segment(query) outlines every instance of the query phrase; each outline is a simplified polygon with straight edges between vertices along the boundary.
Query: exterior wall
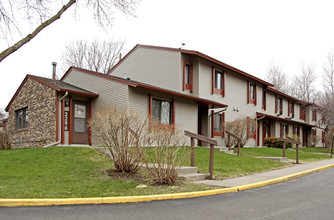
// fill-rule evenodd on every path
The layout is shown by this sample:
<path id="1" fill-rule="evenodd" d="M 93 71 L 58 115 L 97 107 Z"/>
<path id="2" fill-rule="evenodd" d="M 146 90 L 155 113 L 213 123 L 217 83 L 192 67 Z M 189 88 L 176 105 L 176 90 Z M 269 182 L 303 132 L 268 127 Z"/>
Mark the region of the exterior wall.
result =
<path id="1" fill-rule="evenodd" d="M 115 82 L 110 80 L 95 76 L 75 70 L 72 71 L 63 81 L 79 87 L 99 94 L 99 97 L 93 100 L 92 105 L 92 111 L 93 113 L 100 109 L 113 105 L 122 108 L 126 108 L 128 104 L 128 86 L 120 83 Z"/>
<path id="2" fill-rule="evenodd" d="M 122 77 L 126 74 L 126 76 L 132 80 L 143 82 L 167 89 L 177 91 L 181 91 L 182 68 L 180 54 L 179 52 L 167 51 L 166 50 L 141 48 L 135 50 L 128 56 L 112 71 L 111 75 Z"/>
<path id="3" fill-rule="evenodd" d="M 144 114 L 149 114 L 149 94 L 154 98 L 170 101 L 174 100 L 175 106 L 175 124 L 182 126 L 182 129 L 187 130 L 194 133 L 197 133 L 198 119 L 198 107 L 197 102 L 184 99 L 178 98 L 165 94 L 154 92 L 147 92 L 149 91 L 133 88 L 129 88 L 129 108 L 136 112 L 140 112 Z M 190 145 L 190 140 L 187 139 L 187 144 Z"/>
<path id="4" fill-rule="evenodd" d="M 28 79 L 19 92 L 15 99 L 10 106 L 9 111 L 8 127 L 9 139 L 12 148 L 28 148 L 41 147 L 56 141 L 56 91 L 46 86 L 28 78 Z M 16 130 L 16 110 L 28 107 L 28 127 L 20 130 Z"/>

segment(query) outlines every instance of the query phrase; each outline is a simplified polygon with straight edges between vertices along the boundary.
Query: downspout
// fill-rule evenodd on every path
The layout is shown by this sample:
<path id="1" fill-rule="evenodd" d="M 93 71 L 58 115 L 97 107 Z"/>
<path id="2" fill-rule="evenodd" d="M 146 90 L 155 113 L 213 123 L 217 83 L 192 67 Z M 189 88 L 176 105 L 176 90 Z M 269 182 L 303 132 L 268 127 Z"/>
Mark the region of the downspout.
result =
<path id="1" fill-rule="evenodd" d="M 265 117 L 265 115 L 259 118 L 257 118 L 256 123 L 256 131 L 259 131 L 259 132 L 257 132 L 257 136 L 258 134 L 257 138 L 260 142 L 260 135 L 259 137 L 260 134 L 258 133 L 260 133 L 259 128 L 258 130 L 259 122 L 257 121 L 264 119 Z M 256 147 L 258 147 L 257 144 L 257 139 L 255 142 Z M 263 147 L 263 144 L 262 145 Z"/>

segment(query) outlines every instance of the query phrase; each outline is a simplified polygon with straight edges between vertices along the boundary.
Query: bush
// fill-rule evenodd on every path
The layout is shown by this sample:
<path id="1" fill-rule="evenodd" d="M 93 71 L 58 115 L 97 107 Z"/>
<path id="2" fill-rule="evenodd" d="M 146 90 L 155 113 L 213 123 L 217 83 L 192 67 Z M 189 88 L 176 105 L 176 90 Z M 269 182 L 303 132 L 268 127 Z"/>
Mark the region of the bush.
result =
<path id="1" fill-rule="evenodd" d="M 278 138 L 270 137 L 266 137 L 264 140 L 264 142 L 267 147 L 276 148 L 281 148 L 282 150 L 283 146 L 283 142 L 278 140 Z M 286 144 L 286 148 L 292 148 L 292 144 L 287 142 Z"/>
<path id="2" fill-rule="evenodd" d="M 10 149 L 10 146 L 8 140 L 8 135 L 6 130 L 2 130 L 4 131 L 0 131 L 0 149 Z"/>
<path id="3" fill-rule="evenodd" d="M 113 162 L 116 170 L 121 172 L 134 173 L 141 167 L 143 152 L 143 145 L 145 141 L 145 137 L 148 127 L 148 117 L 131 111 L 127 109 L 123 110 L 115 107 L 110 107 L 107 109 L 101 110 L 95 113 L 90 123 L 94 139 L 100 142 L 107 146 L 110 154 L 107 154 Z"/>
<path id="4" fill-rule="evenodd" d="M 177 179 L 179 170 L 185 163 L 189 158 L 189 149 L 181 145 L 185 145 L 185 138 L 183 129 L 179 126 L 159 125 L 157 121 L 151 127 L 150 131 L 147 135 L 147 144 L 150 148 L 145 151 L 145 155 L 144 159 L 148 170 L 153 177 L 152 182 L 158 184 L 162 184 L 173 185 Z"/>
<path id="5" fill-rule="evenodd" d="M 225 130 L 230 132 L 235 135 L 241 139 L 241 147 L 243 147 L 245 145 L 249 138 L 249 132 L 248 130 L 251 125 L 255 130 L 255 121 L 251 119 L 247 118 L 239 118 L 233 121 L 227 122 L 223 125 L 223 130 Z M 230 141 L 231 147 L 233 147 L 237 145 L 237 139 L 231 137 Z M 226 136 L 222 138 L 225 138 L 226 140 L 225 142 L 227 143 L 227 139 L 228 135 L 224 135 Z"/>

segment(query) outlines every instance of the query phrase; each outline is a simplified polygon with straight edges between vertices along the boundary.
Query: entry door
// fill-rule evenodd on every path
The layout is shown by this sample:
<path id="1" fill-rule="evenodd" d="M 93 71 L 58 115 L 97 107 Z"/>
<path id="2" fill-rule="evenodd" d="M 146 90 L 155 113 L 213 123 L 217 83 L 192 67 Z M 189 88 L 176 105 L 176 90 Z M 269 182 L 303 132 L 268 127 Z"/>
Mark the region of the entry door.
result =
<path id="1" fill-rule="evenodd" d="M 303 144 L 302 142 L 303 146 L 307 146 L 307 129 L 305 128 L 301 129 L 303 130 Z"/>
<path id="2" fill-rule="evenodd" d="M 266 122 L 263 122 L 263 147 L 264 145 L 264 140 L 266 137 L 270 137 L 270 124 Z"/>
<path id="3" fill-rule="evenodd" d="M 73 117 L 72 136 L 72 143 L 75 144 L 88 144 L 89 134 L 87 124 L 88 126 L 88 117 L 89 107 L 88 103 L 84 102 L 77 101 L 73 101 L 72 112 L 73 112 L 72 119 Z"/>

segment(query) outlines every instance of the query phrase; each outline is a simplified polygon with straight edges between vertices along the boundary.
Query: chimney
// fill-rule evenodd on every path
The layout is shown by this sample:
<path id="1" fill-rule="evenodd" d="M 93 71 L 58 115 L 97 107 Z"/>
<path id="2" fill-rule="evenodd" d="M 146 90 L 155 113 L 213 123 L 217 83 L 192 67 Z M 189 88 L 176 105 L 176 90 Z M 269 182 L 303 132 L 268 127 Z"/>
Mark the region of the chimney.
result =
<path id="1" fill-rule="evenodd" d="M 56 62 L 52 62 L 53 67 L 52 82 L 54 85 L 56 82 L 56 69 L 57 63 Z"/>

